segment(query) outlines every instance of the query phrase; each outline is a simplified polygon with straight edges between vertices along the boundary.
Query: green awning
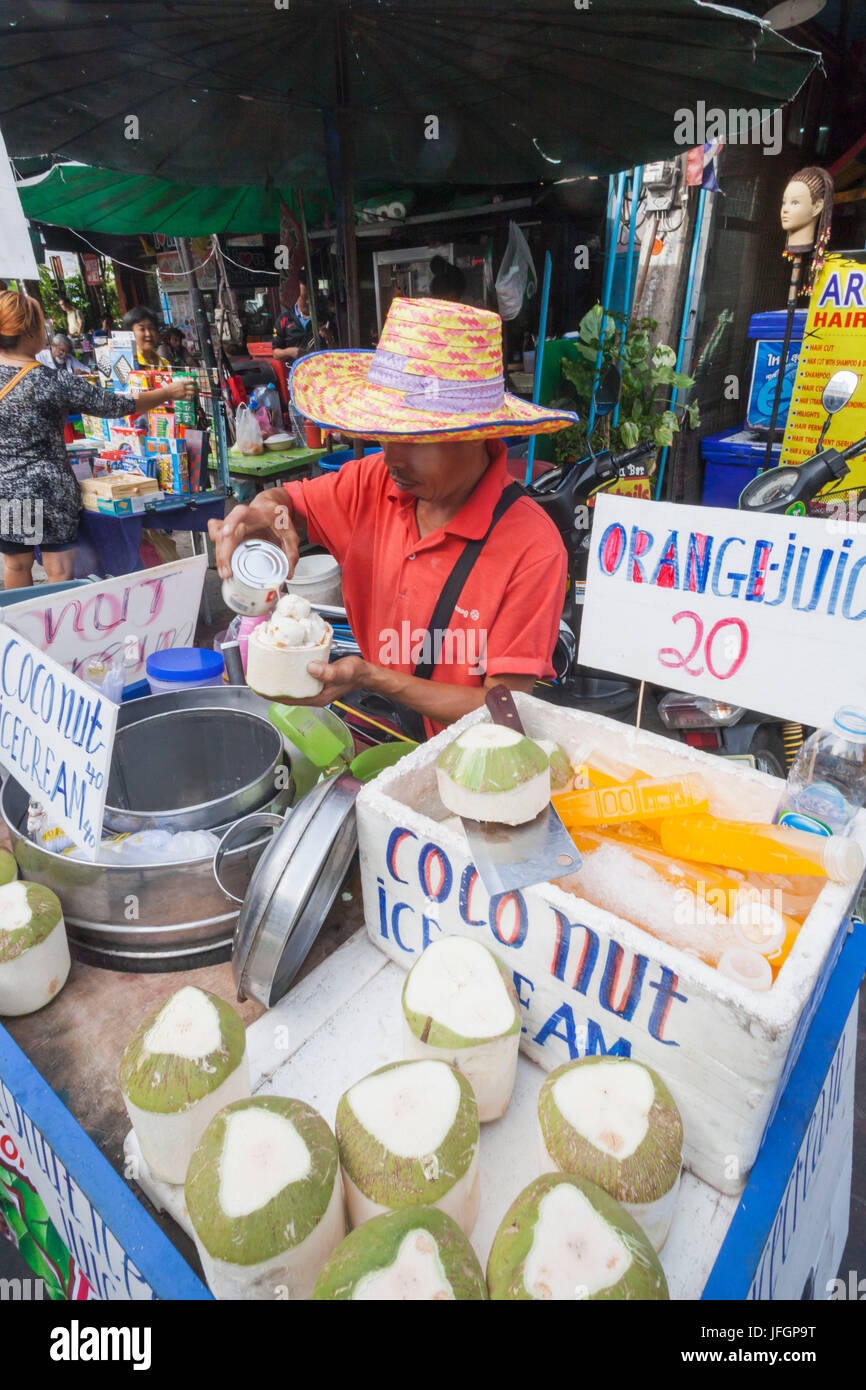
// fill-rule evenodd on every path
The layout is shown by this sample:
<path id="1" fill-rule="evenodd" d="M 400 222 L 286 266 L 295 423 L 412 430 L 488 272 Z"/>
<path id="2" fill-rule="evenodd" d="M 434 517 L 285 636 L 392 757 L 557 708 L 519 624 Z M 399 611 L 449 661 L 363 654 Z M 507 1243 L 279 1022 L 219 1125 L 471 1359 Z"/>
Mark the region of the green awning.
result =
<path id="1" fill-rule="evenodd" d="M 219 233 L 279 232 L 281 198 L 297 215 L 297 199 L 292 189 L 266 189 L 249 185 L 236 188 L 183 186 L 145 175 L 130 174 L 72 164 L 56 165 L 48 175 L 38 181 L 18 185 L 25 216 L 34 221 L 116 235 L 156 234 L 190 237 Z M 328 195 L 305 195 L 308 222 L 315 224 L 321 222 Z"/>

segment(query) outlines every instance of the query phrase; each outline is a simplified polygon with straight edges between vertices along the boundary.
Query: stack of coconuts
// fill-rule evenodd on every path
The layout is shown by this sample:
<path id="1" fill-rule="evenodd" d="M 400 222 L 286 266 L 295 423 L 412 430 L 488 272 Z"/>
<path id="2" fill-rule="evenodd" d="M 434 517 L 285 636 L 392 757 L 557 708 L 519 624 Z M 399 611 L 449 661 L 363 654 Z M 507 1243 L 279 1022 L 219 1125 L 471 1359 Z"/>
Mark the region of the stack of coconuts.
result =
<path id="1" fill-rule="evenodd" d="M 243 1023 L 229 1004 L 196 988 L 184 987 L 141 1023 L 122 1057 L 120 1083 L 140 1147 L 154 1176 L 185 1185 L 185 1199 L 206 1278 L 216 1298 L 363 1299 L 367 1300 L 664 1299 L 669 1295 L 657 1254 L 670 1224 L 681 1169 L 682 1127 L 677 1109 L 659 1076 L 631 1060 L 604 1056 L 570 1063 L 549 1074 L 539 1094 L 540 1176 L 515 1199 L 496 1233 L 485 1278 L 470 1241 L 480 1201 L 480 1124 L 504 1115 L 514 1087 L 521 1025 L 518 1000 L 510 974 L 484 945 L 461 937 L 444 937 L 429 946 L 409 972 L 402 993 L 404 1057 L 355 1082 L 337 1103 L 336 1136 L 317 1112 L 301 1100 L 250 1094 Z"/>
<path id="2" fill-rule="evenodd" d="M 44 885 L 18 880 L 16 859 L 8 850 L 0 850 L 0 1016 L 20 1016 L 40 1010 L 55 997 L 66 981 L 72 967 L 61 904 L 56 895 Z"/>

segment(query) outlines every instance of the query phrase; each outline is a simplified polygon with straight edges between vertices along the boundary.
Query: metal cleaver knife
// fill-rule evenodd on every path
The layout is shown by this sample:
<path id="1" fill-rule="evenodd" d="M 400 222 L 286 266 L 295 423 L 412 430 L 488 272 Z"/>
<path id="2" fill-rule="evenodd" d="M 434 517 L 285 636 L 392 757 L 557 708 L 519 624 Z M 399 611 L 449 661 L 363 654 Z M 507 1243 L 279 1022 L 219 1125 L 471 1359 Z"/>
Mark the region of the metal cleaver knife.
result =
<path id="1" fill-rule="evenodd" d="M 560 878 L 579 869 L 581 860 L 578 850 L 552 805 L 548 805 L 534 820 L 515 826 L 461 818 L 476 869 L 489 894 L 497 894 Z M 505 685 L 499 685 L 489 691 L 485 701 L 494 723 L 524 732 L 511 693 Z"/>

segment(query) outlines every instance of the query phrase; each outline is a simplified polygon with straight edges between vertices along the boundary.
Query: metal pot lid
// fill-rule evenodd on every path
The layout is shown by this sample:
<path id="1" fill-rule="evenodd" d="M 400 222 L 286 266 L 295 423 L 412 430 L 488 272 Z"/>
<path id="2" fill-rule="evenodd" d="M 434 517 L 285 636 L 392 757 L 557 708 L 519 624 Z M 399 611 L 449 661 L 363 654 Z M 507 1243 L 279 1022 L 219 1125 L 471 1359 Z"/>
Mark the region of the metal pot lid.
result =
<path id="1" fill-rule="evenodd" d="M 232 554 L 231 565 L 234 576 L 253 589 L 265 590 L 278 587 L 288 578 L 289 568 L 287 557 L 279 547 L 268 541 L 253 539 L 241 543 Z"/>
<path id="2" fill-rule="evenodd" d="M 218 883 L 221 860 L 243 828 L 279 827 L 256 866 L 237 920 L 232 965 L 239 1000 L 251 997 L 269 1008 L 285 994 L 317 937 L 348 870 L 357 847 L 354 801 L 362 784 L 346 772 L 318 783 L 284 818 L 260 811 L 235 823 L 223 837 L 214 859 L 214 872 Z"/>

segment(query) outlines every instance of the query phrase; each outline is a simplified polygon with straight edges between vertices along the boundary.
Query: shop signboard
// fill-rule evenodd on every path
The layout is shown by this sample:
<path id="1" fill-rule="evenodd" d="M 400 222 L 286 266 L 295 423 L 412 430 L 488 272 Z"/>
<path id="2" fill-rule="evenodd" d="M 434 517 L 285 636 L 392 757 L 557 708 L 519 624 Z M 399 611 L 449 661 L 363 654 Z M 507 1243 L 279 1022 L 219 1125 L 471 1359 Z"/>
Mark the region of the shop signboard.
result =
<path id="1" fill-rule="evenodd" d="M 50 825 L 60 826 L 82 851 L 94 860 L 99 847 L 118 706 L 40 651 L 13 629 L 0 622 L 0 763 L 46 811 Z"/>
<path id="2" fill-rule="evenodd" d="M 580 664 L 642 678 L 648 682 L 816 726 L 829 725 L 838 706 L 866 685 L 866 649 L 860 624 L 866 617 L 866 526 L 815 518 L 775 516 L 639 500 L 602 494 L 595 507 L 579 653 Z"/>
<path id="3" fill-rule="evenodd" d="M 32 599 L 3 608 L 3 621 L 72 673 L 79 673 L 90 658 L 99 657 L 110 663 L 118 657 L 124 660 L 127 685 L 145 676 L 146 657 L 156 651 L 193 644 L 207 561 L 202 554 L 153 568 Z"/>
<path id="4" fill-rule="evenodd" d="M 89 253 L 82 253 L 81 258 L 84 267 L 85 277 L 85 283 L 90 286 L 99 286 L 101 282 L 100 261 L 97 255 Z"/>
<path id="5" fill-rule="evenodd" d="M 780 458 L 780 466 L 799 464 L 815 453 L 826 414 L 821 405 L 821 393 L 828 378 L 840 369 L 853 370 L 859 377 L 858 386 L 849 404 L 833 416 L 823 446 L 843 449 L 866 435 L 866 376 L 863 347 L 866 336 L 866 251 L 828 253 L 811 294 L 803 342 Z M 866 453 L 851 462 L 848 476 L 825 487 L 810 509 L 841 519 L 866 521 Z"/>

